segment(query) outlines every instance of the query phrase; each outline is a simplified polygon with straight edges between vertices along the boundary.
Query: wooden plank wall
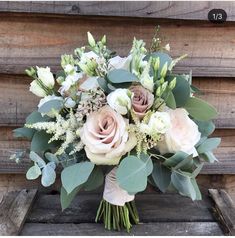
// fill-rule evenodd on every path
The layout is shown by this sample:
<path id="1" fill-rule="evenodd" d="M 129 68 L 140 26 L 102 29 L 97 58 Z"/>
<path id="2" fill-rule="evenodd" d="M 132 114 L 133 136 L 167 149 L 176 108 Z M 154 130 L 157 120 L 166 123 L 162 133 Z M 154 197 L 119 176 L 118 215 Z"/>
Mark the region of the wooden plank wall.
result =
<path id="1" fill-rule="evenodd" d="M 0 23 L 0 152 L 0 191 L 12 190 L 18 187 L 30 187 L 38 185 L 38 180 L 34 183 L 25 181 L 24 174 L 29 163 L 26 159 L 18 165 L 8 159 L 10 154 L 16 150 L 29 147 L 29 143 L 25 140 L 13 139 L 11 130 L 23 124 L 26 117 L 37 105 L 37 98 L 28 91 L 30 79 L 24 75 L 24 70 L 29 66 L 49 66 L 54 70 L 59 69 L 60 55 L 66 53 L 72 53 L 75 48 L 82 45 L 86 42 L 86 32 L 91 31 L 96 38 L 106 34 L 110 48 L 117 51 L 122 56 L 129 52 L 133 37 L 141 38 L 149 44 L 153 34 L 154 26 L 161 25 L 161 34 L 164 38 L 164 42 L 171 44 L 171 53 L 174 57 L 187 53 L 188 57 L 177 66 L 176 72 L 188 72 L 192 68 L 194 84 L 207 94 L 201 96 L 217 107 L 220 114 L 215 121 L 216 127 L 215 135 L 223 137 L 221 147 L 215 152 L 221 162 L 210 165 L 206 165 L 199 177 L 202 188 L 223 187 L 235 194 L 235 80 L 235 2 L 121 2 L 12 2 L 2 1 L 0 5 L 1 18 Z M 208 11 L 214 8 L 222 8 L 226 10 L 228 15 L 228 21 L 222 24 L 214 24 L 207 21 Z"/>

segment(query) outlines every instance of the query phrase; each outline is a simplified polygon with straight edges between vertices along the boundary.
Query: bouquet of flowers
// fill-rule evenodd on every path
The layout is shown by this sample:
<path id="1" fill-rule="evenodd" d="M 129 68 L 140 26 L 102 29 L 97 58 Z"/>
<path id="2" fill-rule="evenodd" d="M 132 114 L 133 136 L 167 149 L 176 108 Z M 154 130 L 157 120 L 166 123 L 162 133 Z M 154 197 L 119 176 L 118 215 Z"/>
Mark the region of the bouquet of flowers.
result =
<path id="1" fill-rule="evenodd" d="M 173 60 L 168 53 L 170 49 L 169 45 L 162 46 L 160 39 L 155 35 L 148 50 L 144 41 L 134 38 L 132 47 L 128 56 L 123 58 L 117 55 L 106 47 L 106 35 L 98 42 L 88 31 L 88 45 L 74 50 L 74 55 L 61 55 L 61 62 L 62 70 L 55 75 L 51 72 L 49 67 L 32 67 L 25 72 L 34 79 L 30 85 L 30 91 L 41 98 L 37 110 L 29 115 L 23 128 L 14 129 L 15 137 L 27 137 L 31 142 L 29 154 L 32 165 L 27 172 L 26 177 L 30 180 L 37 179 L 40 175 L 42 185 L 46 187 L 52 185 L 56 179 L 56 169 L 61 170 L 61 201 L 62 209 L 67 208 L 72 200 L 80 190 L 90 191 L 104 185 L 103 198 L 98 208 L 96 222 L 103 221 L 107 229 L 119 230 L 123 228 L 129 232 L 132 225 L 138 223 L 139 219 L 134 200 L 136 194 L 145 190 L 148 183 L 156 187 L 161 191 L 178 191 L 181 195 L 190 197 L 193 201 L 202 197 L 196 181 L 196 177 L 202 168 L 205 161 L 213 163 L 216 159 L 212 152 L 220 143 L 220 138 L 207 138 L 216 128 L 211 120 L 217 116 L 215 108 L 196 96 L 201 91 L 192 85 L 192 74 L 175 74 L 172 69 L 185 55 Z M 12 158 L 19 160 L 23 153 L 15 153 Z"/>

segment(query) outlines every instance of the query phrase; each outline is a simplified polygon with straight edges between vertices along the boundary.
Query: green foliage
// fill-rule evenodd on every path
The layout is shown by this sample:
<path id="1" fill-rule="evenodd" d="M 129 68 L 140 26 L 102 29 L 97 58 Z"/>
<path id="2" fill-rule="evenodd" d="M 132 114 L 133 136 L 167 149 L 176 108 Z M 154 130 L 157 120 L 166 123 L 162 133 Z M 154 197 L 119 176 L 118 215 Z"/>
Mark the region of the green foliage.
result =
<path id="1" fill-rule="evenodd" d="M 55 170 L 56 166 L 54 162 L 48 162 L 50 163 L 46 164 L 42 170 L 42 175 L 41 182 L 44 187 L 48 187 L 52 185 L 55 181 L 56 177 L 56 173 Z"/>
<path id="2" fill-rule="evenodd" d="M 102 169 L 101 170 L 100 166 L 95 166 L 95 167 L 89 177 L 85 184 L 84 185 L 83 184 L 84 190 L 89 191 L 94 190 L 101 186 L 103 184 L 104 180 L 104 175 Z"/>
<path id="3" fill-rule="evenodd" d="M 59 111 L 63 108 L 63 102 L 62 100 L 54 99 L 52 100 L 51 100 L 47 102 L 46 102 L 43 104 L 42 105 L 38 110 L 38 112 L 42 113 L 46 113 L 44 114 L 51 112 L 52 110 Z"/>
<path id="4" fill-rule="evenodd" d="M 171 170 L 169 169 L 161 163 L 155 162 L 153 168 L 152 177 L 154 182 L 159 189 L 163 192 L 165 192 L 167 189 L 171 181 Z"/>
<path id="5" fill-rule="evenodd" d="M 51 119 L 47 116 L 42 116 L 40 112 L 36 111 L 33 111 L 26 119 L 26 124 L 31 124 L 39 122 L 45 122 L 50 120 Z"/>
<path id="6" fill-rule="evenodd" d="M 50 162 L 54 162 L 56 164 L 60 163 L 59 162 L 59 161 L 56 155 L 53 154 L 49 152 L 45 153 L 45 155 L 46 159 Z"/>
<path id="7" fill-rule="evenodd" d="M 198 126 L 198 130 L 200 131 L 201 135 L 201 137 L 206 137 L 213 133 L 215 129 L 215 126 L 213 122 L 211 121 L 202 121 L 194 120 L 194 121 Z"/>
<path id="8" fill-rule="evenodd" d="M 211 151 L 212 150 L 216 148 L 217 148 L 221 141 L 221 138 L 209 138 L 205 140 L 197 149 L 198 153 L 200 154 Z"/>
<path id="9" fill-rule="evenodd" d="M 62 172 L 61 175 L 61 179 L 63 187 L 64 187 L 68 194 L 72 192 L 75 188 L 85 183 L 88 179 L 94 167 L 94 164 L 90 162 L 80 162 L 65 168 Z"/>
<path id="10" fill-rule="evenodd" d="M 171 181 L 174 186 L 179 192 L 182 195 L 190 197 L 192 200 L 196 200 L 197 196 L 194 186 L 192 183 L 190 176 L 189 176 L 185 173 L 184 175 L 177 172 L 173 171 L 171 175 Z"/>
<path id="11" fill-rule="evenodd" d="M 184 160 L 187 159 L 189 155 L 187 153 L 180 151 L 177 152 L 166 160 L 164 161 L 163 165 L 170 167 L 174 167 L 178 165 L 176 164 L 178 164 Z"/>
<path id="12" fill-rule="evenodd" d="M 30 140 L 31 140 L 35 132 L 35 130 L 33 129 L 31 129 L 23 127 L 24 128 L 18 128 L 13 130 L 13 136 L 17 138 L 26 138 Z"/>
<path id="13" fill-rule="evenodd" d="M 201 99 L 193 97 L 190 97 L 186 102 L 184 106 L 184 107 L 194 119 L 201 121 L 208 121 L 214 118 L 218 115 L 216 109 L 212 106 L 206 102 Z"/>
<path id="14" fill-rule="evenodd" d="M 153 164 L 151 159 L 149 155 L 144 153 L 141 153 L 140 156 L 140 158 L 146 165 L 147 176 L 148 176 L 152 173 L 153 169 Z"/>
<path id="15" fill-rule="evenodd" d="M 30 159 L 34 162 L 40 167 L 38 168 L 43 168 L 46 164 L 44 160 L 36 153 L 33 151 L 31 151 L 29 155 Z"/>
<path id="16" fill-rule="evenodd" d="M 69 207 L 69 206 L 74 198 L 75 198 L 76 194 L 80 191 L 81 187 L 82 186 L 78 186 L 78 187 L 74 189 L 71 193 L 68 194 L 64 188 L 62 187 L 61 186 L 60 200 L 62 208 L 62 211 Z"/>
<path id="17" fill-rule="evenodd" d="M 200 154 L 200 158 L 204 159 L 206 162 L 214 163 L 215 161 L 219 161 L 217 159 L 211 151 L 207 151 L 209 152 L 206 152 L 202 154 Z"/>
<path id="18" fill-rule="evenodd" d="M 167 98 L 165 100 L 167 106 L 172 109 L 176 109 L 176 103 L 174 95 L 172 92 L 173 91 L 169 91 L 167 94 Z"/>
<path id="19" fill-rule="evenodd" d="M 115 69 L 111 71 L 107 74 L 107 76 L 108 80 L 112 83 L 114 84 L 121 83 L 134 82 L 138 81 L 138 78 L 133 74 L 126 70 L 122 69 Z"/>
<path id="20" fill-rule="evenodd" d="M 150 158 L 146 161 L 145 162 L 135 156 L 126 156 L 121 162 L 117 170 L 116 177 L 117 177 L 117 181 L 120 187 L 127 191 L 128 193 L 133 194 L 142 191 L 146 188 L 147 184 L 148 169 L 147 168 L 148 160 L 150 160 Z"/>
<path id="21" fill-rule="evenodd" d="M 26 178 L 29 180 L 33 180 L 38 178 L 41 174 L 41 170 L 37 164 L 38 163 L 34 163 L 34 166 L 30 167 L 26 174 Z"/>
<path id="22" fill-rule="evenodd" d="M 185 76 L 177 75 L 169 75 L 171 76 L 167 76 L 166 79 L 169 83 L 170 82 L 176 77 L 176 84 L 172 92 L 174 96 L 175 102 L 177 107 L 183 107 L 188 99 L 190 98 L 190 85 L 188 81 L 183 77 Z"/>

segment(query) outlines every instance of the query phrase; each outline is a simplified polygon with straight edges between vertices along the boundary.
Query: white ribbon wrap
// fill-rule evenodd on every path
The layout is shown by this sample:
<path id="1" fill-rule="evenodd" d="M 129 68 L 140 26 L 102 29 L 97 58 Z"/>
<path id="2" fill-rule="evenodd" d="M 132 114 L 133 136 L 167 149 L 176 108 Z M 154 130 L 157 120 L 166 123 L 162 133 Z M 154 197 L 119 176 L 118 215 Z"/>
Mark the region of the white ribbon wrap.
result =
<path id="1" fill-rule="evenodd" d="M 110 171 L 106 176 L 105 181 L 105 185 L 103 194 L 103 198 L 108 202 L 111 204 L 120 206 L 124 206 L 126 202 L 130 202 L 130 201 L 134 200 L 135 196 L 133 195 L 129 195 L 126 191 L 119 187 L 119 186 L 116 180 L 116 173 L 117 167 L 116 167 Z"/>

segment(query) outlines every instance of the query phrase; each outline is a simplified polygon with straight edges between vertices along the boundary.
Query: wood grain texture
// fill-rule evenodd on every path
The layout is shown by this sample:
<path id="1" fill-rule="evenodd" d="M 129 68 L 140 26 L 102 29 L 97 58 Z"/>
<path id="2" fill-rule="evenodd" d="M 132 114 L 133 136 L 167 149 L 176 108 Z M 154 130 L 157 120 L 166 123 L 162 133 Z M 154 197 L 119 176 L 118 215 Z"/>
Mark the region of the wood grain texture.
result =
<path id="1" fill-rule="evenodd" d="M 185 223 L 177 222 L 172 222 L 164 223 L 153 223 L 141 224 L 133 226 L 131 231 L 129 234 L 123 231 L 117 233 L 117 232 L 105 230 L 103 224 L 86 223 L 80 224 L 54 224 L 26 223 L 23 230 L 22 229 L 21 235 L 26 236 L 38 235 L 49 236 L 65 236 L 74 236 L 72 235 L 81 236 L 91 236 L 95 235 L 104 236 L 119 236 L 123 235 L 125 236 L 129 235 L 144 236 L 154 236 L 152 235 L 165 236 L 175 235 L 182 236 L 180 235 L 189 236 L 196 236 L 202 235 L 206 236 L 223 235 L 223 233 L 219 226 L 216 222 L 183 222 Z"/>
<path id="2" fill-rule="evenodd" d="M 208 20 L 208 12 L 212 9 L 217 8 L 221 8 L 226 11 L 228 16 L 227 21 L 235 21 L 235 2 L 228 2 L 225 1 L 221 2 L 215 1 L 211 2 L 205 1 L 201 2 L 171 1 L 158 2 L 150 1 L 136 1 L 138 2 L 130 1 L 125 2 L 123 1 L 93 1 L 88 2 L 70 1 L 65 2 L 61 1 L 57 2 L 52 1 L 48 2 L 43 1 L 25 2 L 15 2 L 5 1 L 0 3 L 0 12 L 17 12 L 32 13 L 55 14 L 78 15 L 90 15 L 113 16 L 143 17 L 150 18 L 168 18 L 175 19 L 198 20 Z"/>
<path id="3" fill-rule="evenodd" d="M 11 174 L 16 173 L 25 173 L 31 164 L 31 162 L 26 156 L 20 163 L 16 164 L 15 161 L 9 160 L 9 157 L 16 152 L 28 149 L 30 146 L 30 142 L 26 140 L 13 138 L 11 130 L 15 128 L 7 127 L 0 127 L 0 173 L 7 173 Z M 203 174 L 235 174 L 235 130 L 227 129 L 218 129 L 214 132 L 213 136 L 217 136 L 222 138 L 222 142 L 218 149 L 215 150 L 215 154 L 219 161 L 212 164 L 206 164 L 201 172 Z"/>
<path id="4" fill-rule="evenodd" d="M 234 36 L 235 25 L 232 23 L 222 24 L 215 24 L 199 21 L 195 22 L 164 20 L 145 19 L 127 18 L 95 17 L 58 17 L 27 15 L 15 14 L 3 14 L 1 19 L 0 30 L 0 36 L 2 40 L 0 42 L 0 73 L 17 73 L 22 74 L 27 67 L 37 65 L 41 66 L 44 65 L 52 66 L 53 70 L 58 69 L 61 54 L 70 53 L 76 48 L 86 43 L 86 35 L 87 31 L 91 31 L 95 36 L 100 38 L 103 34 L 107 35 L 109 47 L 123 56 L 129 52 L 133 38 L 141 38 L 149 44 L 153 34 L 153 30 L 156 25 L 160 23 L 162 30 L 162 35 L 165 38 L 164 43 L 170 43 L 173 57 L 188 53 L 188 58 L 179 63 L 175 70 L 178 72 L 188 72 L 192 69 L 194 76 L 235 77 L 234 55 L 235 51 Z"/>
<path id="5" fill-rule="evenodd" d="M 192 201 L 191 199 L 175 194 L 162 194 L 156 193 L 154 194 L 138 194 L 135 199 L 141 221 L 145 223 L 152 222 L 185 222 L 189 221 L 192 222 L 200 221 L 205 222 L 214 221 L 210 211 L 211 205 L 210 201 L 205 195 L 203 201 Z M 43 195 L 39 196 L 35 203 L 33 208 L 27 219 L 27 222 L 32 223 L 87 223 L 94 222 L 95 215 L 102 197 L 102 193 L 98 194 L 79 194 L 73 201 L 69 208 L 68 208 L 62 212 L 59 195 Z"/>
<path id="6" fill-rule="evenodd" d="M 7 235 L 9 236 L 14 235 L 18 235 L 21 230 L 27 215 L 30 209 L 35 197 L 37 190 L 33 189 L 35 190 L 24 190 L 16 192 L 11 192 L 7 194 L 3 197 L 2 201 L 0 204 L 0 235 L 2 236 Z"/>
<path id="7" fill-rule="evenodd" d="M 25 123 L 25 119 L 32 111 L 36 109 L 40 98 L 37 97 L 30 92 L 29 91 L 29 85 L 31 81 L 30 77 L 25 76 L 15 75 L 10 75 L 4 74 L 0 76 L 0 87 L 2 91 L 0 95 L 0 108 L 3 108 L 0 112 L 0 126 L 21 126 Z M 217 108 L 219 114 L 217 119 L 214 120 L 217 128 L 235 128 L 235 86 L 233 78 L 193 78 L 193 84 L 199 88 L 205 94 L 199 97 L 206 100 Z"/>
<path id="8" fill-rule="evenodd" d="M 229 195 L 225 190 L 209 189 L 209 193 L 213 199 L 214 200 L 217 213 L 221 221 L 228 231 L 231 236 L 235 235 L 235 204 L 231 197 Z"/>

